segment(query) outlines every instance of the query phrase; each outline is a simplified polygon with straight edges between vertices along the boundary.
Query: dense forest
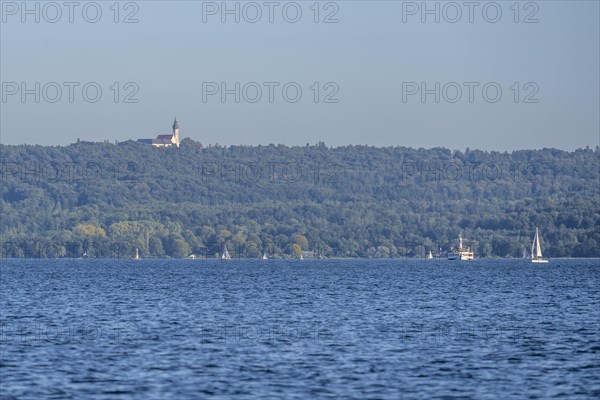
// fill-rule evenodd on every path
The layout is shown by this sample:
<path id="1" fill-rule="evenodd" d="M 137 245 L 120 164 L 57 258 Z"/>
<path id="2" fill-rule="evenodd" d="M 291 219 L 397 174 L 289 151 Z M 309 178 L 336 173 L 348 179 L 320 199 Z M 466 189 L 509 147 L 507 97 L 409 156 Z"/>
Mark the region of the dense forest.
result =
<path id="1" fill-rule="evenodd" d="M 226 244 L 233 257 L 297 257 L 301 253 L 326 257 L 422 257 L 429 251 L 441 256 L 457 243 L 459 231 L 479 257 L 521 257 L 524 249 L 529 250 L 535 227 L 540 228 L 545 257 L 600 257 L 600 149 L 580 149 L 572 152 L 550 149 L 507 152 L 453 151 L 444 148 L 422 149 L 359 146 L 327 147 L 324 143 L 295 147 L 280 145 L 258 146 L 206 146 L 186 138 L 179 148 L 156 148 L 131 141 L 116 144 L 80 142 L 67 146 L 0 146 L 2 190 L 0 204 L 2 257 L 133 257 L 137 247 L 142 257 L 215 257 Z"/>

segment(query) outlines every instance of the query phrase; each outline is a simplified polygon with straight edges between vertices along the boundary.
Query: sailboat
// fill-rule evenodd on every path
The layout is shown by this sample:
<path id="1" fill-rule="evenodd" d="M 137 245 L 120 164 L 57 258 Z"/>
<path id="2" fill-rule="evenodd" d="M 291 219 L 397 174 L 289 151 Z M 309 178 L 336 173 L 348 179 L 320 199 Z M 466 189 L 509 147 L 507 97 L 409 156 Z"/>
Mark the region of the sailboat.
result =
<path id="1" fill-rule="evenodd" d="M 139 255 L 139 251 L 137 247 L 136 250 L 136 254 L 134 259 L 137 260 L 141 260 L 141 257 Z"/>
<path id="2" fill-rule="evenodd" d="M 538 228 L 536 226 L 535 236 L 532 243 L 531 256 L 531 262 L 534 263 L 548 263 L 548 260 L 543 258 L 542 253 L 539 236 Z"/>
<path id="3" fill-rule="evenodd" d="M 431 251 L 432 250 L 430 250 L 427 256 L 427 259 L 433 259 L 433 255 Z"/>
<path id="4" fill-rule="evenodd" d="M 226 245 L 223 245 L 223 252 L 221 256 L 221 259 L 224 260 L 231 260 L 231 257 L 227 249 Z"/>
<path id="5" fill-rule="evenodd" d="M 268 257 L 266 253 L 264 253 L 262 257 L 262 260 L 268 260 Z"/>

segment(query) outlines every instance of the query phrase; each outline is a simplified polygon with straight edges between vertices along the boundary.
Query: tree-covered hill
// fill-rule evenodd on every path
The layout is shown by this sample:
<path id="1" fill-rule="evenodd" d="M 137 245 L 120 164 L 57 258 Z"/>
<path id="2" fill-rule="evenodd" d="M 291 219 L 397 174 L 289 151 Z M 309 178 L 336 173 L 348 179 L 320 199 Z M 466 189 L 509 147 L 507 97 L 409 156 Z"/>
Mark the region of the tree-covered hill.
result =
<path id="1" fill-rule="evenodd" d="M 479 256 L 518 257 L 530 245 L 535 225 L 541 230 L 545 255 L 552 257 L 598 257 L 600 253 L 600 148 L 568 152 L 553 149 L 516 151 L 511 153 L 473 151 L 455 152 L 445 149 L 380 148 L 364 146 L 327 147 L 322 143 L 300 147 L 274 146 L 208 146 L 186 139 L 179 148 L 156 148 L 134 142 L 119 143 L 79 143 L 63 147 L 25 146 L 0 146 L 2 188 L 1 209 L 2 256 L 7 257 L 78 257 L 85 254 L 91 257 L 133 256 L 136 246 L 143 257 L 158 256 L 186 257 L 192 254 L 213 256 L 226 244 L 235 257 L 257 257 L 265 252 L 278 256 L 293 256 L 300 251 L 313 251 L 324 256 L 399 257 L 419 257 L 430 251 L 447 251 L 461 231 Z"/>

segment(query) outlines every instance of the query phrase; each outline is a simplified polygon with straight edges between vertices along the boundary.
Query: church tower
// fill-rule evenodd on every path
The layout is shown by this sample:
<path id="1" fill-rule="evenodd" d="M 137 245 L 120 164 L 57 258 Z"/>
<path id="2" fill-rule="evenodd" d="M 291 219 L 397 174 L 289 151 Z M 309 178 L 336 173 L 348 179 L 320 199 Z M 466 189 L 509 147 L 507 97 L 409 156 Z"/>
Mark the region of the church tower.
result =
<path id="1" fill-rule="evenodd" d="M 175 118 L 173 125 L 173 137 L 172 141 L 178 148 L 180 144 L 179 137 L 179 127 L 177 119 Z"/>

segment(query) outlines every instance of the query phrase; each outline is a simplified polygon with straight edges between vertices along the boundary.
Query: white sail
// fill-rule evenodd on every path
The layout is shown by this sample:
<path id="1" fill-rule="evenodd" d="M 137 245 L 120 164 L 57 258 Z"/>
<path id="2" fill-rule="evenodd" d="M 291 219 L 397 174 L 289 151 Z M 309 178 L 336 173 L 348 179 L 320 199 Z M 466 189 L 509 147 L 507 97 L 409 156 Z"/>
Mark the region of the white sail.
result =
<path id="1" fill-rule="evenodd" d="M 540 237 L 538 228 L 536 227 L 535 235 L 532 244 L 531 254 L 531 258 L 532 262 L 537 263 L 546 263 L 549 261 L 545 259 L 544 259 L 542 255 L 542 252 L 540 242 Z"/>
<path id="2" fill-rule="evenodd" d="M 221 259 L 226 260 L 231 260 L 231 257 L 226 247 L 226 245 L 224 245 L 223 248 L 223 252 L 221 258 Z"/>
<path id="3" fill-rule="evenodd" d="M 536 251 L 537 258 L 542 258 L 542 252 L 539 237 L 538 229 L 536 226 L 536 232 L 535 236 L 536 240 L 536 244 L 537 252 Z"/>

